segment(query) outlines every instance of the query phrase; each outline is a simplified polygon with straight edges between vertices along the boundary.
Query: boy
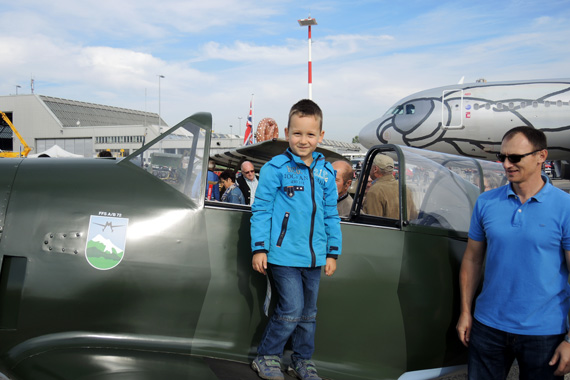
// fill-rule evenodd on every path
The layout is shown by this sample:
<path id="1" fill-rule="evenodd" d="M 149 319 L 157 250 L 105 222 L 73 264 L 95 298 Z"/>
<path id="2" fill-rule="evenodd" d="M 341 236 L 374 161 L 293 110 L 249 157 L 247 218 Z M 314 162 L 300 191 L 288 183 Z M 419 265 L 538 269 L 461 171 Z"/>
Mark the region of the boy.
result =
<path id="1" fill-rule="evenodd" d="M 253 269 L 263 274 L 270 274 L 278 295 L 277 306 L 266 328 L 257 351 L 258 355 L 252 363 L 252 367 L 261 378 L 275 380 L 284 379 L 280 364 L 285 344 L 291 338 L 293 352 L 288 372 L 304 380 L 320 380 L 311 359 L 314 349 L 314 338 L 316 322 L 316 304 L 321 271 L 321 266 L 325 265 L 325 274 L 330 276 L 336 271 L 336 259 L 341 253 L 341 242 L 340 219 L 336 208 L 337 194 L 334 171 L 330 163 L 326 162 L 323 155 L 314 151 L 323 138 L 321 108 L 311 100 L 301 100 L 290 109 L 288 127 L 284 130 L 290 147 L 284 153 L 275 157 L 262 167 L 258 186 L 252 209 L 251 227 L 252 261 Z"/>

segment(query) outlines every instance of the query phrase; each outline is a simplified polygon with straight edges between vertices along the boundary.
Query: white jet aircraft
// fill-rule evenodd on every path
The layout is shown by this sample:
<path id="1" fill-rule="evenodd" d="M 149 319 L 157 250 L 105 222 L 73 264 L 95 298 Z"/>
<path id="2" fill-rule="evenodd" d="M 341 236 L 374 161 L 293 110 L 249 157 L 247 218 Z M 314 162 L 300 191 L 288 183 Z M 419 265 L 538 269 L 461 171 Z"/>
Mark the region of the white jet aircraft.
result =
<path id="1" fill-rule="evenodd" d="M 442 152 L 492 160 L 496 160 L 496 154 L 500 149 L 501 139 L 505 132 L 514 127 L 525 125 L 545 131 L 549 148 L 549 160 L 570 160 L 570 79 L 551 79 L 549 80 L 534 80 L 495 82 L 487 82 L 480 80 L 475 83 L 453 85 L 431 89 L 413 94 L 399 101 L 382 116 L 365 126 L 359 134 L 360 143 L 369 148 L 374 145 L 388 143 L 408 146 Z"/>

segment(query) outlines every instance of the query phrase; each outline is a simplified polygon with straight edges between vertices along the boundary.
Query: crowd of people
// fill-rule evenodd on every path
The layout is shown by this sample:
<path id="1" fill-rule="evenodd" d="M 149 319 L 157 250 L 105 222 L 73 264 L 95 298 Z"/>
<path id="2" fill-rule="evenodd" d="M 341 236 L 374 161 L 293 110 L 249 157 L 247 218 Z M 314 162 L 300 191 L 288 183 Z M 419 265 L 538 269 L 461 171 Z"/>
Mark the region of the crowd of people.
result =
<path id="1" fill-rule="evenodd" d="M 363 213 L 370 215 L 396 219 L 400 218 L 399 211 L 399 187 L 397 179 L 393 176 L 394 168 L 394 160 L 386 154 L 379 154 L 375 157 L 369 177 L 366 192 L 367 196 L 363 203 Z M 229 169 L 216 173 L 214 160 L 210 160 L 207 180 L 208 185 L 205 199 L 252 206 L 259 181 L 259 174 L 256 173 L 254 165 L 249 161 L 242 161 L 239 172 Z M 348 218 L 350 215 L 353 199 L 348 190 L 355 179 L 355 171 L 352 165 L 346 160 L 338 160 L 331 163 L 335 173 L 335 181 L 337 189 L 337 208 L 340 218 Z M 417 217 L 417 211 L 412 198 L 412 192 L 408 190 L 408 214 L 411 219 Z"/>
<path id="2" fill-rule="evenodd" d="M 249 161 L 245 161 L 241 163 L 239 173 L 231 169 L 225 169 L 218 175 L 215 171 L 215 162 L 210 160 L 208 166 L 206 200 L 218 201 L 237 204 L 247 205 L 251 205 L 254 200 L 259 178 L 255 171 L 254 165 Z"/>

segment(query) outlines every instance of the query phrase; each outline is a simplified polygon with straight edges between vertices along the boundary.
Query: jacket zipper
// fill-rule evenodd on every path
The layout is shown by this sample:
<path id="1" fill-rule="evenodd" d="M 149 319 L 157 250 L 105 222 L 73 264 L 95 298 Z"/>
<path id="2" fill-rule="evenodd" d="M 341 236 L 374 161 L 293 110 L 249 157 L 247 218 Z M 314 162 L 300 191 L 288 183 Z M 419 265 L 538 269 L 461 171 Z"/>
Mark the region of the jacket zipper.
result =
<path id="1" fill-rule="evenodd" d="M 282 224 L 281 231 L 278 240 L 276 244 L 277 247 L 281 247 L 282 243 L 286 233 L 287 229 L 288 222 L 290 214 L 289 212 L 286 212 L 283 219 Z"/>
<path id="2" fill-rule="evenodd" d="M 316 255 L 314 251 L 313 245 L 314 223 L 315 223 L 316 211 L 315 190 L 314 182 L 313 169 L 309 167 L 310 180 L 311 188 L 311 196 L 313 207 L 311 218 L 310 232 L 309 239 L 309 246 L 311 254 L 311 266 L 312 268 L 316 266 Z"/>

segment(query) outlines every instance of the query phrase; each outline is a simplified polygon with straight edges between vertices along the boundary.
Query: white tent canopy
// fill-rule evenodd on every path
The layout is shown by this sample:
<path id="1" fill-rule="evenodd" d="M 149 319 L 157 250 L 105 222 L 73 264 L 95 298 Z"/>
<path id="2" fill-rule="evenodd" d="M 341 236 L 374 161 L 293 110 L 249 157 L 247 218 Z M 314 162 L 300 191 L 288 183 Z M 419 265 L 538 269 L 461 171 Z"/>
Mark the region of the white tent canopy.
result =
<path id="1" fill-rule="evenodd" d="M 32 158 L 36 158 L 43 154 L 49 155 L 49 157 L 55 157 L 53 158 L 62 157 L 83 157 L 82 155 L 78 155 L 67 151 L 57 145 L 55 145 L 46 150 L 46 151 L 35 154 L 30 154 L 26 157 Z"/>

